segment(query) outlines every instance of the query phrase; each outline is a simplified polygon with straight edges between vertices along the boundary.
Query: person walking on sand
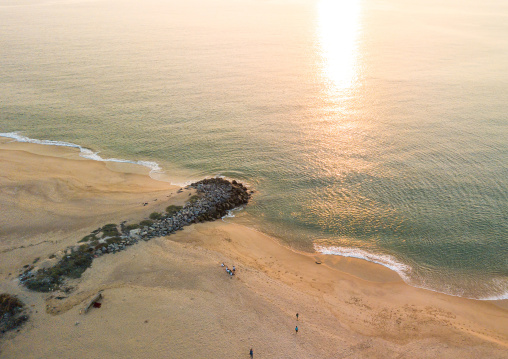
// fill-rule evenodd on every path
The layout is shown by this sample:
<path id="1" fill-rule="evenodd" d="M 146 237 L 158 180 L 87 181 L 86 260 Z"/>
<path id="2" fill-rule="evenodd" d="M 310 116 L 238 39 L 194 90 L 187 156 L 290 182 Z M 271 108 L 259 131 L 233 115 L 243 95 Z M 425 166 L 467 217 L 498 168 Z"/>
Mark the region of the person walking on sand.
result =
<path id="1" fill-rule="evenodd" d="M 298 322 L 299 314 L 300 313 L 296 313 L 296 318 Z"/>
<path id="2" fill-rule="evenodd" d="M 296 335 L 298 332 L 298 326 L 296 326 L 295 329 Z"/>
<path id="3" fill-rule="evenodd" d="M 250 352 L 250 357 L 253 358 L 253 350 L 251 347 Z"/>

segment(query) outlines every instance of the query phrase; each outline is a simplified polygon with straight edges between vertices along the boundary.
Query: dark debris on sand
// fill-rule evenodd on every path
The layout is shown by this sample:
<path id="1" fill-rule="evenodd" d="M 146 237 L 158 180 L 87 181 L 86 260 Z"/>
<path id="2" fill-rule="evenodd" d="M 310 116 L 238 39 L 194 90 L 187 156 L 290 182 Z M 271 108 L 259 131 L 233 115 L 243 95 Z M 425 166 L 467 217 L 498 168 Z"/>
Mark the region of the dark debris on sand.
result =
<path id="1" fill-rule="evenodd" d="M 25 307 L 23 303 L 15 296 L 3 292 L 0 296 L 0 337 L 8 331 L 15 329 L 19 327 L 28 320 L 28 316 L 25 312 Z"/>

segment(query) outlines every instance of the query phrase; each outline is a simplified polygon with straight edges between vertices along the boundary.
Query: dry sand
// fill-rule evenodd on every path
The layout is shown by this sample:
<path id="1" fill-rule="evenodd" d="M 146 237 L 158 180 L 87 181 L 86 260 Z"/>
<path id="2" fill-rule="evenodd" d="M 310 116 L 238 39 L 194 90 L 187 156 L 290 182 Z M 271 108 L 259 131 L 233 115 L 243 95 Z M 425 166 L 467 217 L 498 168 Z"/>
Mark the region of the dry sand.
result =
<path id="1" fill-rule="evenodd" d="M 58 300 L 47 294 L 31 292 L 19 286 L 16 279 L 20 269 L 40 257 L 41 263 L 52 254 L 74 244 L 86 234 L 104 224 L 140 220 L 172 203 L 184 203 L 190 192 L 177 193 L 178 187 L 150 179 L 140 166 L 122 166 L 82 159 L 74 149 L 9 142 L 2 139 L 0 148 L 0 291 L 18 295 L 29 307 L 30 320 L 19 332 L 9 333 L 0 340 L 0 358 L 248 358 L 251 346 L 256 358 L 508 358 L 508 301 L 486 302 L 448 296 L 408 286 L 393 272 L 381 266 L 355 259 L 300 253 L 280 245 L 276 240 L 245 226 L 221 221 L 190 226 L 174 235 L 139 243 L 122 252 L 98 257 L 80 279 L 73 282 L 75 289 L 66 299 Z M 102 307 L 83 315 L 79 312 L 98 290 L 103 290 Z M 220 265 L 221 261 L 237 268 L 237 275 L 231 279 Z"/>

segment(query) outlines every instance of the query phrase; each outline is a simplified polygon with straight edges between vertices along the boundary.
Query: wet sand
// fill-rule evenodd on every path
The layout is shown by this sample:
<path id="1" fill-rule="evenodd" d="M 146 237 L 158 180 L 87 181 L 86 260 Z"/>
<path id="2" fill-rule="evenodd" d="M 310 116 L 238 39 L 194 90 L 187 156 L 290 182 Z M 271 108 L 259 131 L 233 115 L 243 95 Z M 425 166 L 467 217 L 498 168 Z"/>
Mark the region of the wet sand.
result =
<path id="1" fill-rule="evenodd" d="M 72 282 L 75 290 L 63 299 L 55 299 L 53 294 L 31 292 L 18 285 L 16 277 L 22 267 L 40 257 L 40 261 L 76 242 L 91 231 L 107 223 L 138 222 L 154 211 L 162 211 L 168 204 L 183 204 L 190 194 L 187 190 L 177 194 L 179 187 L 151 179 L 145 167 L 92 161 L 81 158 L 78 151 L 70 148 L 11 142 L 3 139 L 0 145 L 0 291 L 18 295 L 28 306 L 31 319 L 19 332 L 9 333 L 0 340 L 0 358 L 100 358 L 206 358 L 248 358 L 251 346 L 256 358 L 505 358 L 508 347 L 508 301 L 488 302 L 449 296 L 408 286 L 395 273 L 382 266 L 352 258 L 303 253 L 284 247 L 274 239 L 250 228 L 235 223 L 235 219 L 193 225 L 173 235 L 139 243 L 122 252 L 98 257 L 80 279 Z M 102 306 L 82 315 L 80 311 L 98 290 L 103 290 Z M 223 262 L 238 269 L 232 279 L 220 265 Z"/>

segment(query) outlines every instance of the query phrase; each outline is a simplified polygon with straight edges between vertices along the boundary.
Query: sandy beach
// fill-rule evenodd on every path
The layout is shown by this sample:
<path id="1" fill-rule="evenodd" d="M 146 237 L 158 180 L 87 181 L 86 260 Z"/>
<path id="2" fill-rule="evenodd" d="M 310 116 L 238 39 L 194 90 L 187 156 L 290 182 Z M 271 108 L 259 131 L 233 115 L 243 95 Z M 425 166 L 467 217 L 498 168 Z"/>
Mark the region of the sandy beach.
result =
<path id="1" fill-rule="evenodd" d="M 62 299 L 56 299 L 54 294 L 32 292 L 18 285 L 17 276 L 24 265 L 31 264 L 38 257 L 41 264 L 52 254 L 73 245 L 96 228 L 109 223 L 140 221 L 171 204 L 183 205 L 192 191 L 149 178 L 148 169 L 135 165 L 99 162 L 81 158 L 77 149 L 14 142 L 2 138 L 0 148 L 0 291 L 16 295 L 26 304 L 31 319 L 17 332 L 8 332 L 0 341 L 0 358 L 248 358 L 251 347 L 255 358 L 508 358 L 508 301 L 479 301 L 450 296 L 409 286 L 394 272 L 382 266 L 356 259 L 299 252 L 283 246 L 277 240 L 246 226 L 236 224 L 234 219 L 192 225 L 173 235 L 139 243 L 122 252 L 97 258 L 83 276 L 71 283 L 75 290 Z M 101 289 L 103 294 L 102 306 L 80 315 L 83 306 Z M 236 267 L 236 276 L 228 276 L 220 263 Z"/>

